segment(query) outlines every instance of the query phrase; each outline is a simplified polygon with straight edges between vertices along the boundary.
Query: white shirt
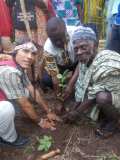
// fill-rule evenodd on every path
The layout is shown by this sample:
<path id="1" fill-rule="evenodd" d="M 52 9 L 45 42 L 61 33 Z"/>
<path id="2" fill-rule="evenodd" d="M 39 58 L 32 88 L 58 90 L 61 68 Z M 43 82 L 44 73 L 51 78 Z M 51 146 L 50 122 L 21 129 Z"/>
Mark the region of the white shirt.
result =
<path id="1" fill-rule="evenodd" d="M 55 57 L 57 64 L 62 65 L 64 65 L 64 61 L 62 57 L 62 55 L 63 49 L 59 48 L 58 48 L 55 46 L 53 44 L 49 38 L 48 38 L 45 43 L 44 47 L 44 51 L 45 51 L 49 54 Z M 75 56 L 76 57 L 74 52 L 72 43 L 71 38 L 71 37 L 73 33 L 76 28 L 75 26 L 67 26 L 67 32 L 70 38 L 70 39 L 67 46 L 69 56 L 72 63 L 74 63 L 76 60 Z"/>

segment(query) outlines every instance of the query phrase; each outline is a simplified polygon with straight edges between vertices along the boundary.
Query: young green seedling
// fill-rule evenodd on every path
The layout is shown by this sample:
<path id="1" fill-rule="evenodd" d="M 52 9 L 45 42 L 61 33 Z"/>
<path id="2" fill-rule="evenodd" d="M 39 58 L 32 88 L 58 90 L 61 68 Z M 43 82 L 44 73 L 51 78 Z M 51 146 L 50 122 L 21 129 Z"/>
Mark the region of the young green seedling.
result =
<path id="1" fill-rule="evenodd" d="M 49 150 L 53 143 L 53 140 L 51 136 L 44 135 L 42 138 L 37 137 L 38 145 L 37 150 L 39 151 L 43 151 L 47 152 Z"/>
<path id="2" fill-rule="evenodd" d="M 69 72 L 69 70 L 66 70 L 62 73 L 64 74 L 58 74 L 57 77 L 59 81 L 60 92 L 59 95 L 60 99 L 62 97 L 64 90 L 66 86 L 67 76 Z M 61 99 L 61 100 L 62 100 L 63 99 Z"/>

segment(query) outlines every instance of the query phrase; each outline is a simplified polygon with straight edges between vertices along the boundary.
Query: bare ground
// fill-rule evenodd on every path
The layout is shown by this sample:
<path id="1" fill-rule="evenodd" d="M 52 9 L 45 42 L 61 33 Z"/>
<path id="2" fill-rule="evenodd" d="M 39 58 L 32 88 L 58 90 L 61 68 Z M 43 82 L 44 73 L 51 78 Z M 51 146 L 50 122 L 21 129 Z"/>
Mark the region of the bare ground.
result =
<path id="1" fill-rule="evenodd" d="M 84 120 L 80 121 L 78 125 L 57 124 L 57 128 L 55 131 L 45 130 L 39 128 L 29 120 L 25 117 L 17 117 L 16 119 L 16 123 L 17 129 L 19 133 L 29 137 L 30 139 L 30 143 L 26 146 L 22 148 L 17 149 L 4 146 L 0 146 L 0 160 L 35 160 L 41 155 L 45 153 L 43 152 L 38 152 L 37 149 L 37 143 L 36 136 L 40 137 L 44 135 L 50 135 L 54 138 L 54 143 L 51 149 L 51 150 L 59 148 L 61 150 L 61 154 L 60 155 L 50 159 L 48 160 L 119 160 L 120 158 L 120 134 L 117 134 L 107 139 L 100 139 L 96 138 L 94 133 L 95 125 L 91 124 L 88 120 Z M 48 100 L 52 107 L 54 107 L 57 105 L 52 95 L 47 93 L 46 98 Z M 106 154 L 111 155 L 112 158 L 106 158 Z M 117 159 L 113 159 L 113 155 L 117 156 Z M 68 104 L 72 106 L 73 104 L 74 103 L 70 102 Z"/>

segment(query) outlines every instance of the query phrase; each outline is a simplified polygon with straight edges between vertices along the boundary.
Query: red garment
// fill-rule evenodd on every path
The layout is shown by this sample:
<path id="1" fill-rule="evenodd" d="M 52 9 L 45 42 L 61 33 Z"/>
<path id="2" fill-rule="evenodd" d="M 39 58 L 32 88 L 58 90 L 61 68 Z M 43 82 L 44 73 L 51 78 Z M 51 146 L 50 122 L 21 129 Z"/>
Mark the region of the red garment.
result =
<path id="1" fill-rule="evenodd" d="M 47 3 L 48 6 L 48 10 L 51 14 L 52 16 L 56 16 L 53 6 L 51 0 L 47 0 L 48 5 Z"/>
<path id="2" fill-rule="evenodd" d="M 10 13 L 10 11 L 4 0 L 0 0 L 0 36 L 5 36 L 10 37 L 12 33 L 12 19 Z"/>
<path id="3" fill-rule="evenodd" d="M 2 90 L 0 90 L 0 101 L 2 101 L 7 100 L 6 96 Z"/>

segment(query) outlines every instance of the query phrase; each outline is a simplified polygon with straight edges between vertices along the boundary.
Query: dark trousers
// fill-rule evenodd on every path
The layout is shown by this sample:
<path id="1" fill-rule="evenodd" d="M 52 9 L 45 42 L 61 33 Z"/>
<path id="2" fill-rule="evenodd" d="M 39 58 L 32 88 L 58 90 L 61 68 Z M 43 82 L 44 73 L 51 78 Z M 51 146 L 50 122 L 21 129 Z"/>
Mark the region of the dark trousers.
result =
<path id="1" fill-rule="evenodd" d="M 112 28 L 112 30 L 110 42 L 108 46 L 107 45 L 107 49 L 109 49 L 117 52 L 120 53 L 120 26 L 118 26 L 114 25 Z"/>

